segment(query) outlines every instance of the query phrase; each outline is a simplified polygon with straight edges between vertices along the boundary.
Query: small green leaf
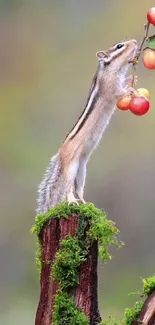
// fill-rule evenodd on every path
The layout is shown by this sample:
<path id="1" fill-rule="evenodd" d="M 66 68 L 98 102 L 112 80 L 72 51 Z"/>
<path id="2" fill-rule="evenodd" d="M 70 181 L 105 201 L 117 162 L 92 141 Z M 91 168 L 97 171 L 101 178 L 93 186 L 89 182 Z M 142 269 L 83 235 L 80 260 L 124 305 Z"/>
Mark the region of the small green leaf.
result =
<path id="1" fill-rule="evenodd" d="M 155 50 L 155 35 L 151 37 L 150 37 L 147 42 L 147 48 L 149 48 Z"/>

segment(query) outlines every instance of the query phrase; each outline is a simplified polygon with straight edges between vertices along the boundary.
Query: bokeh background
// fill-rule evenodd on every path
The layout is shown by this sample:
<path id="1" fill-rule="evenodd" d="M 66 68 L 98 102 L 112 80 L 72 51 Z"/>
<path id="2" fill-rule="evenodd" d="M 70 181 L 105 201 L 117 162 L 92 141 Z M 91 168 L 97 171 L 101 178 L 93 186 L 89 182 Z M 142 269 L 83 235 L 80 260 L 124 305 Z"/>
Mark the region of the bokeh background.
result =
<path id="1" fill-rule="evenodd" d="M 57 151 L 65 136 L 72 127 L 84 107 L 89 87 L 97 66 L 95 54 L 97 50 L 104 49 L 119 41 L 133 37 L 139 41 L 143 35 L 143 26 L 146 20 L 146 11 L 155 4 L 152 0 L 124 0 L 43 0 L 0 0 L 0 150 L 1 154 L 0 167 L 0 324 L 10 325 L 19 324 L 33 324 L 39 296 L 39 277 L 35 263 L 36 239 L 30 234 L 29 230 L 34 222 L 37 192 L 37 188 L 50 158 Z M 144 69 L 142 63 L 138 65 L 139 87 L 146 87 L 151 93 L 151 110 L 146 116 L 137 117 L 127 112 L 117 111 L 100 145 L 89 163 L 85 195 L 86 200 L 94 202 L 97 207 L 104 208 L 120 230 L 120 238 L 127 244 L 120 250 L 112 250 L 113 258 L 106 266 L 99 266 L 99 299 L 101 314 L 104 319 L 111 314 L 117 318 L 122 317 L 124 307 L 131 307 L 138 297 L 128 294 L 141 288 L 141 277 L 152 275 L 155 270 L 155 170 L 155 72 Z"/>

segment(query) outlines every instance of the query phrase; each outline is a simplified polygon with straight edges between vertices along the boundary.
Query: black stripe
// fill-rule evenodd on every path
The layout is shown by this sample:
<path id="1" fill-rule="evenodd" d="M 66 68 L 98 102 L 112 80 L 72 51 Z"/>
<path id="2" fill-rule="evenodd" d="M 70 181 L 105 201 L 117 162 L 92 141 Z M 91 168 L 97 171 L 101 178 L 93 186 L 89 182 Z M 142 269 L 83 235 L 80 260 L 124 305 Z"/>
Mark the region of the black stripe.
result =
<path id="1" fill-rule="evenodd" d="M 111 60 L 110 60 L 107 62 L 104 61 L 104 67 L 108 66 L 111 62 Z"/>
<path id="2" fill-rule="evenodd" d="M 86 104 L 84 109 L 81 114 L 76 123 L 71 130 L 67 135 L 65 139 L 66 141 L 66 139 L 76 126 L 79 121 L 84 113 L 88 105 L 92 92 L 96 85 L 97 79 L 97 71 L 93 79 L 89 92 Z M 81 130 L 81 124 L 80 124 L 78 129 L 76 133 L 72 138 L 71 136 L 71 140 L 78 132 L 80 127 Z M 90 111 L 92 106 L 91 106 L 89 110 L 88 112 L 89 114 L 89 111 Z M 95 100 L 93 100 L 92 105 L 94 101 Z M 82 125 L 84 124 L 83 122 Z M 84 120 L 85 122 L 85 119 Z"/>
<path id="3" fill-rule="evenodd" d="M 99 97 L 98 91 L 97 93 L 94 97 L 91 105 L 86 115 L 85 114 L 85 118 L 83 119 L 76 132 L 70 139 L 73 139 L 81 129 L 85 123 L 89 116 L 93 110 L 96 103 Z"/>
<path id="4" fill-rule="evenodd" d="M 106 61 L 106 58 L 104 61 L 104 67 L 109 66 L 107 65 L 111 65 L 109 64 L 114 61 L 116 59 L 121 55 L 123 51 L 121 52 L 120 52 L 116 55 L 113 56 L 112 59 L 110 59 Z"/>

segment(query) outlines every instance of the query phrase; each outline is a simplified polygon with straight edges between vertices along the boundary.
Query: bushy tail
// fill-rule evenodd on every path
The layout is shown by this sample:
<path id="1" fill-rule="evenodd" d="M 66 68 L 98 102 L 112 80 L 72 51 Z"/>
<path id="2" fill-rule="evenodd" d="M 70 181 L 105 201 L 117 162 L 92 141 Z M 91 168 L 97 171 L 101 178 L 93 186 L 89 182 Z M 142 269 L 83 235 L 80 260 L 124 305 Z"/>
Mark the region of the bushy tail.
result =
<path id="1" fill-rule="evenodd" d="M 47 169 L 43 180 L 39 186 L 38 193 L 39 193 L 38 198 L 38 203 L 37 214 L 45 213 L 48 210 L 59 203 L 64 199 L 65 199 L 65 189 L 61 171 L 61 163 L 59 153 L 57 154 L 51 158 L 49 166 Z"/>

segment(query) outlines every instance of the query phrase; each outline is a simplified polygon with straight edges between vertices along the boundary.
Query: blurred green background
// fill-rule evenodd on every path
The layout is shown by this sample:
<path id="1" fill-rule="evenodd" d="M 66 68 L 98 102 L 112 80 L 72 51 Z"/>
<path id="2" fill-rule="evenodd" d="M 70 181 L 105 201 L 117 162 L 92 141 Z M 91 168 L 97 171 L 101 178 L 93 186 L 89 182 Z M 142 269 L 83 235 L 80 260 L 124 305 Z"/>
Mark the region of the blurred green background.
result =
<path id="1" fill-rule="evenodd" d="M 72 127 L 84 107 L 88 92 L 97 64 L 95 54 L 97 50 L 104 49 L 119 41 L 133 37 L 139 41 L 143 35 L 143 27 L 148 9 L 155 4 L 152 0 L 124 0 L 50 0 L 5 0 L 0 2 L 0 144 L 1 155 L 0 167 L 0 207 L 1 211 L 0 244 L 0 324 L 10 325 L 19 324 L 33 324 L 39 296 L 39 277 L 35 263 L 36 240 L 29 232 L 35 216 L 37 188 L 50 158 L 57 151 L 65 136 Z M 145 70 L 141 62 L 138 67 L 139 87 L 146 87 L 151 93 L 151 109 L 146 116 L 138 117 L 126 112 L 116 112 L 102 142 L 89 163 L 85 194 L 86 201 L 93 201 L 97 207 L 103 208 L 107 211 L 110 219 L 114 220 L 121 232 L 120 237 L 127 245 L 120 250 L 112 250 L 113 258 L 108 265 L 99 266 L 99 300 L 101 313 L 103 318 L 111 314 L 117 318 L 122 317 L 124 307 L 132 306 L 137 297 L 127 294 L 141 288 L 141 278 L 153 274 L 155 270 L 155 239 L 154 235 L 155 223 L 155 147 L 155 71 Z"/>

